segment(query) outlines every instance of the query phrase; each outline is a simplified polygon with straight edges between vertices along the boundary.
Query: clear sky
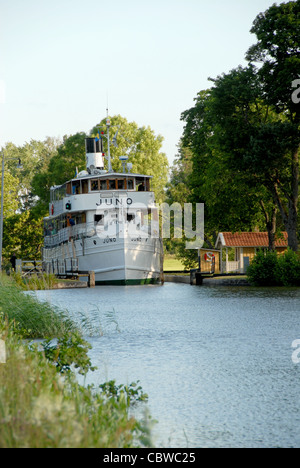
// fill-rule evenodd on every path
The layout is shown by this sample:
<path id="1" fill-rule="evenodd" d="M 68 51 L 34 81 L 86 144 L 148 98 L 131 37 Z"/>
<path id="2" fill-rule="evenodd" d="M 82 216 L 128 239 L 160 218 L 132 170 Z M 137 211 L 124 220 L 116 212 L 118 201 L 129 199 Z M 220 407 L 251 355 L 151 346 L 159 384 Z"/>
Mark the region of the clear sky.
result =
<path id="1" fill-rule="evenodd" d="M 20 146 L 32 139 L 42 140 L 47 136 L 60 137 L 82 131 L 89 132 L 106 114 L 107 101 L 110 115 L 119 114 L 141 126 L 150 126 L 156 134 L 160 134 L 165 138 L 163 149 L 171 164 L 177 152 L 177 145 L 182 134 L 183 123 L 179 120 L 181 113 L 193 106 L 193 100 L 199 91 L 212 85 L 207 79 L 225 73 L 241 64 L 245 66 L 244 56 L 249 46 L 256 42 L 256 37 L 249 32 L 255 16 L 274 4 L 271 0 L 66 0 L 0 0 L 0 147 L 10 141 Z"/>

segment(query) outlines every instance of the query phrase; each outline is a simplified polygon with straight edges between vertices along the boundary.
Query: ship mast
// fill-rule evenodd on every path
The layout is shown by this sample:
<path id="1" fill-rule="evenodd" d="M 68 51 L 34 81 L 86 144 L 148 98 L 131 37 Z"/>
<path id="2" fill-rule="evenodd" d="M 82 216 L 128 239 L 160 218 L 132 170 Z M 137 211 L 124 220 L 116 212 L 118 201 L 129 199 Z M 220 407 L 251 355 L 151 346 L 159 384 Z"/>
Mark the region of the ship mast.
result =
<path id="1" fill-rule="evenodd" d="M 108 167 L 108 172 L 113 172 L 112 169 L 111 161 L 110 148 L 110 137 L 109 133 L 110 125 L 110 120 L 108 114 L 108 106 L 107 109 L 107 117 L 106 121 L 107 131 L 107 141 L 108 149 L 107 153 Z"/>

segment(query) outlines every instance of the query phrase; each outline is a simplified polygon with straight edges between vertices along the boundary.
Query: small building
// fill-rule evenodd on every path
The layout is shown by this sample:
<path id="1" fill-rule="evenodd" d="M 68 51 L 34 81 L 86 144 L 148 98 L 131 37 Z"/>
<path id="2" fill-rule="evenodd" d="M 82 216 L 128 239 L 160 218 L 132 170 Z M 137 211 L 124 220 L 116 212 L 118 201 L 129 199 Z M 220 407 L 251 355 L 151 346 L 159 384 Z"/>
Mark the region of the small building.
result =
<path id="1" fill-rule="evenodd" d="M 240 273 L 245 273 L 248 267 L 258 250 L 265 249 L 267 250 L 269 245 L 268 232 L 243 232 L 237 233 L 227 232 L 223 232 L 218 234 L 217 240 L 215 246 L 215 248 L 221 251 L 220 256 L 220 267 L 221 273 L 227 273 L 231 272 Z M 282 232 L 282 235 L 277 238 L 275 245 L 276 251 L 279 253 L 284 253 L 288 247 L 288 237 L 287 232 Z M 223 253 L 225 249 L 225 256 Z"/>
<path id="2" fill-rule="evenodd" d="M 220 272 L 220 250 L 210 249 L 206 248 L 202 248 L 198 250 L 199 268 L 202 273 L 212 273 L 219 274 Z"/>

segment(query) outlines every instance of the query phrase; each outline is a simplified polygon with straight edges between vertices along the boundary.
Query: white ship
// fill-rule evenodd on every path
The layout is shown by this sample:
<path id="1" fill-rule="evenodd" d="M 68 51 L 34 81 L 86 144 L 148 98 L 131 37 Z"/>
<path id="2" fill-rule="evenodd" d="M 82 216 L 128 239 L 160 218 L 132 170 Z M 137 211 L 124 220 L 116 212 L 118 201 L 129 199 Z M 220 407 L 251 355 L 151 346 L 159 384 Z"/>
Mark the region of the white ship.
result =
<path id="1" fill-rule="evenodd" d="M 50 194 L 49 216 L 44 219 L 44 233 L 43 266 L 44 271 L 63 277 L 74 276 L 94 271 L 96 285 L 111 284 L 119 284 L 123 285 L 159 283 L 162 277 L 163 247 L 159 232 L 158 210 L 155 203 L 155 197 L 151 189 L 151 176 L 131 173 L 132 165 L 126 162 L 127 156 L 122 157 L 123 172 L 118 173 L 112 172 L 110 153 L 110 141 L 109 136 L 110 122 L 107 118 L 107 149 L 108 171 L 104 171 L 104 158 L 102 138 L 86 138 L 86 152 L 87 168 L 74 178 L 59 186 L 51 187 Z"/>

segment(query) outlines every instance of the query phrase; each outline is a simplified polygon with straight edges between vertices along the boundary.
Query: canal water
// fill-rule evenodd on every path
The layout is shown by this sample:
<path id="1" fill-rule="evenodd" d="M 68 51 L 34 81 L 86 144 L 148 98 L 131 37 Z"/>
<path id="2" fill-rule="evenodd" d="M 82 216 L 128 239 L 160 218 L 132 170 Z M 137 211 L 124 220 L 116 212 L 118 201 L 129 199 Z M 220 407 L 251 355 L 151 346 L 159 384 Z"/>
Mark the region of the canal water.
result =
<path id="1" fill-rule="evenodd" d="M 127 287 L 98 287 L 91 289 L 37 291 L 37 297 L 70 312 L 72 318 L 82 325 L 92 345 L 90 355 L 98 370 L 87 377 L 87 382 L 98 384 L 111 379 L 124 384 L 139 381 L 143 389 L 149 396 L 147 406 L 152 417 L 158 421 L 153 430 L 153 443 L 156 447 L 207 448 L 230 447 L 300 447 L 300 365 L 295 358 L 297 350 L 292 348 L 292 343 L 300 337 L 300 290 L 291 288 L 214 287 L 167 283 L 163 286 Z"/>

